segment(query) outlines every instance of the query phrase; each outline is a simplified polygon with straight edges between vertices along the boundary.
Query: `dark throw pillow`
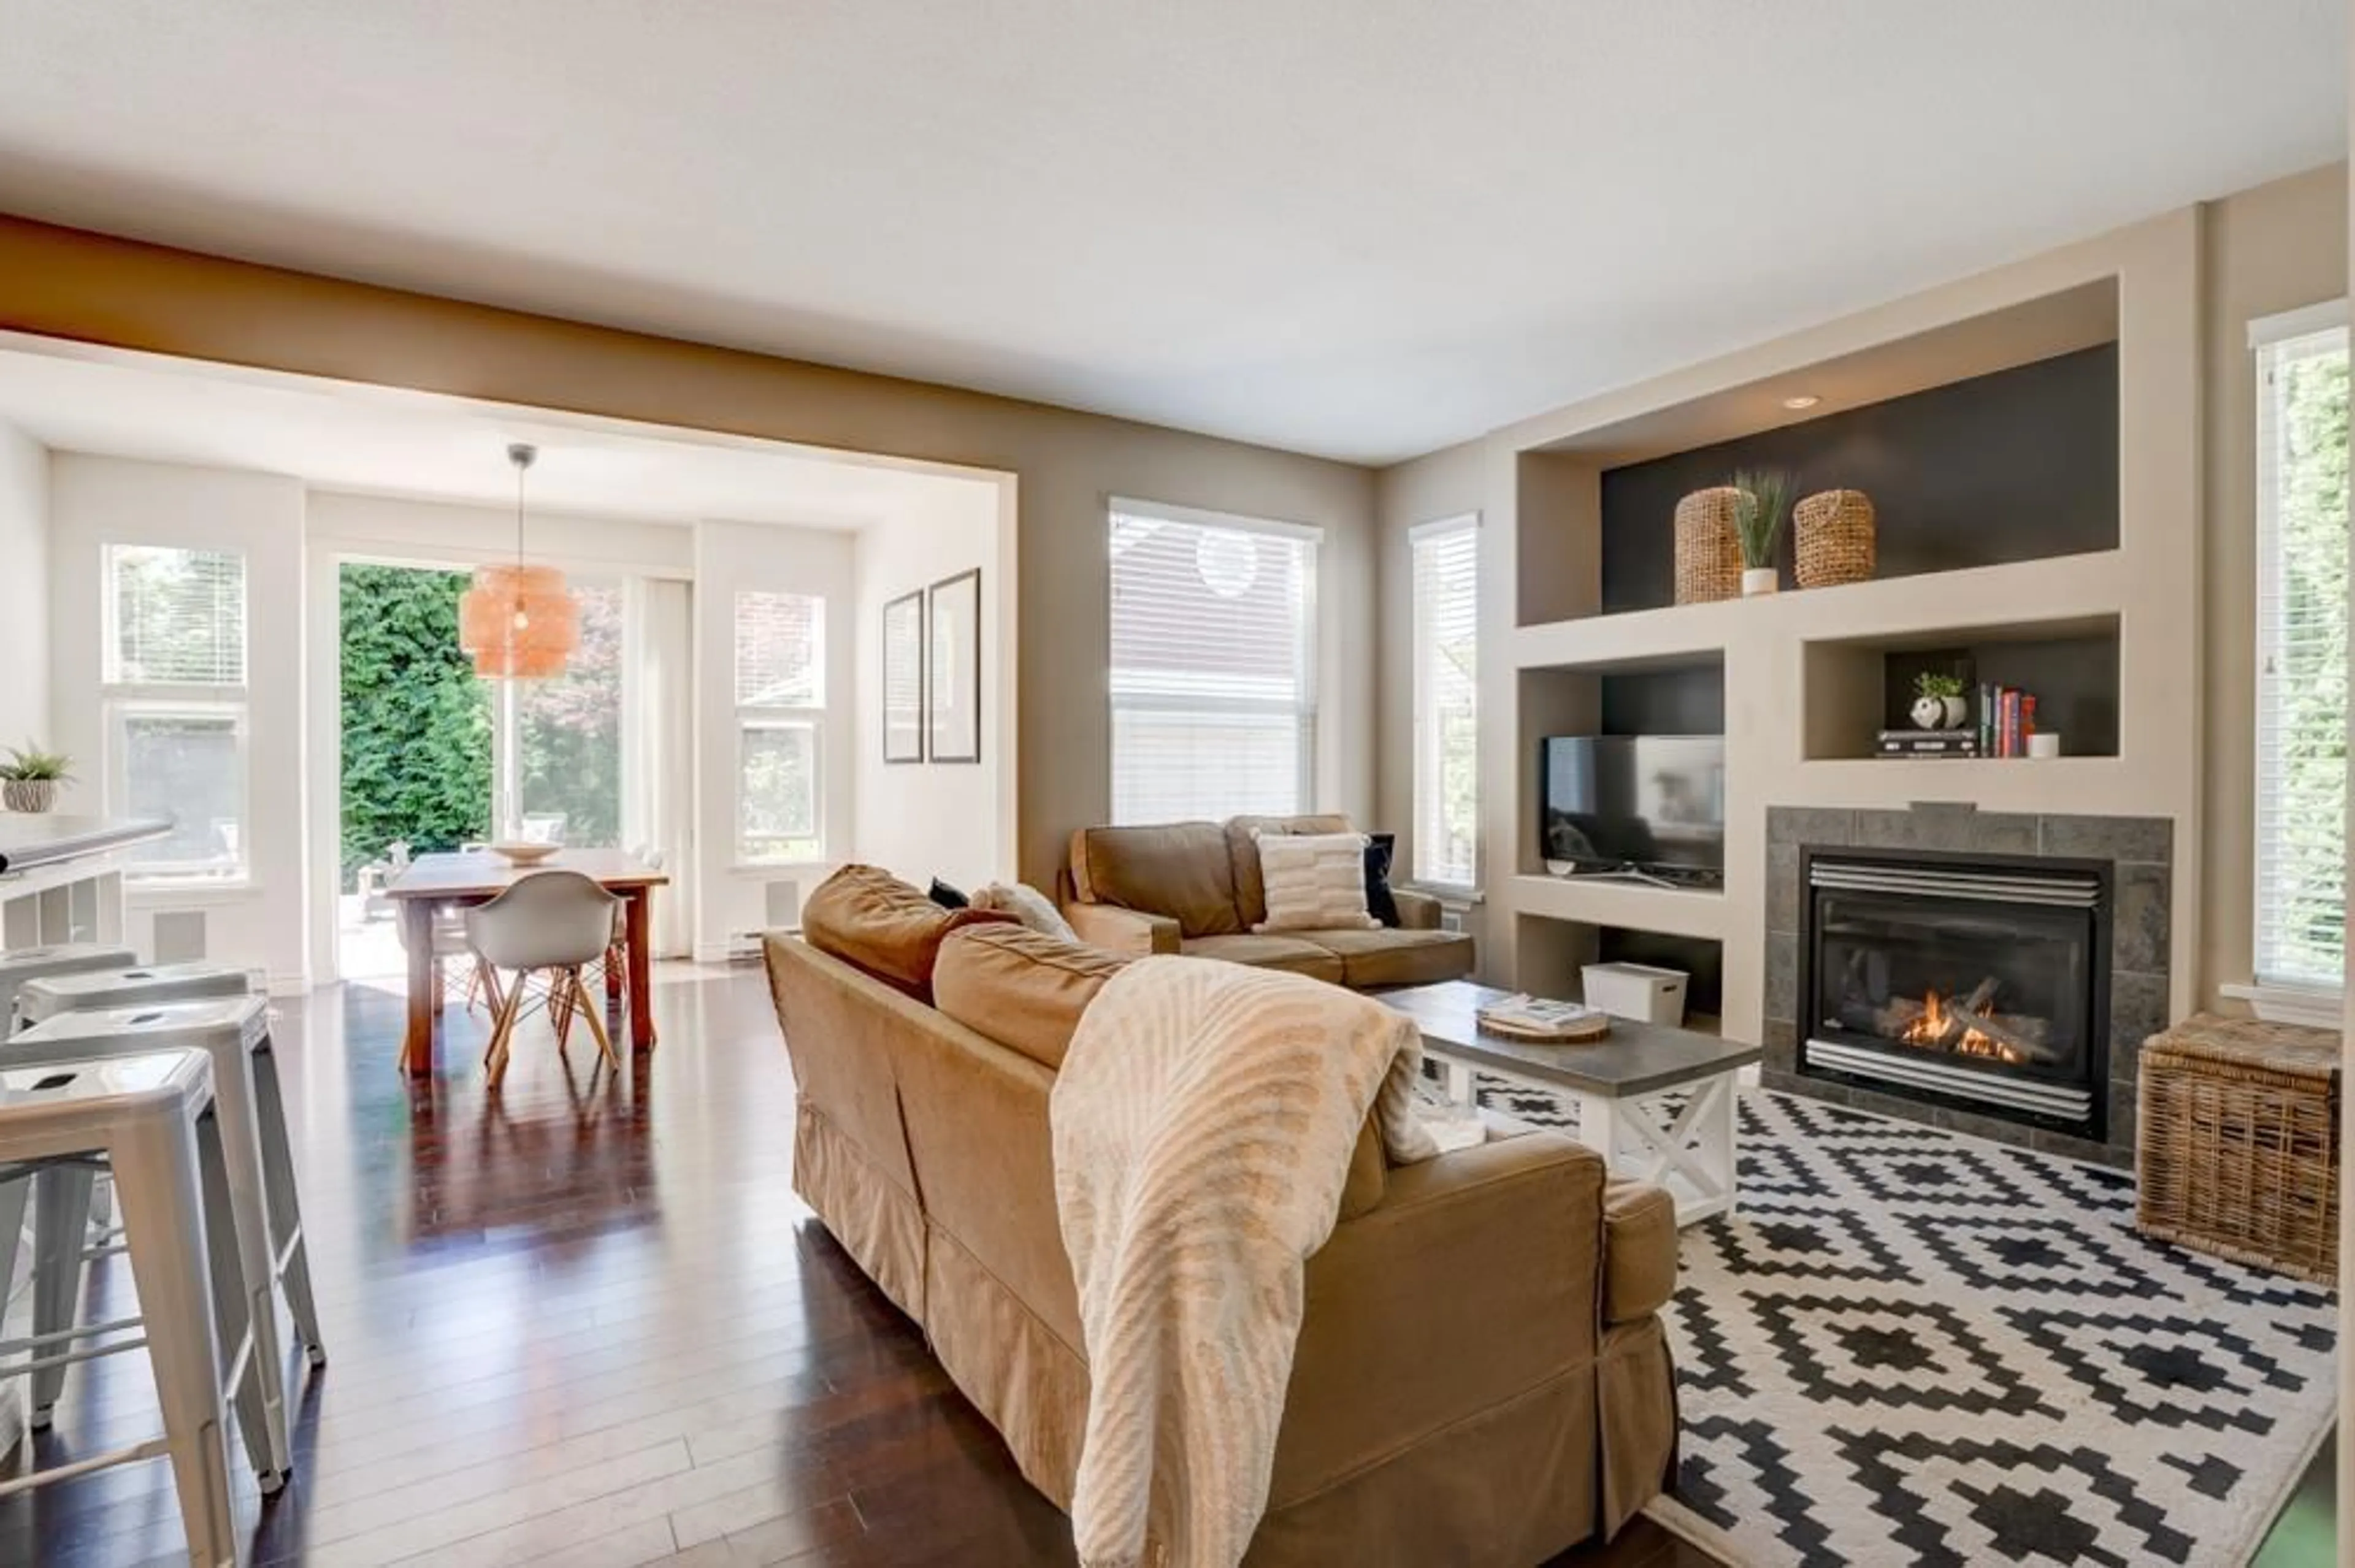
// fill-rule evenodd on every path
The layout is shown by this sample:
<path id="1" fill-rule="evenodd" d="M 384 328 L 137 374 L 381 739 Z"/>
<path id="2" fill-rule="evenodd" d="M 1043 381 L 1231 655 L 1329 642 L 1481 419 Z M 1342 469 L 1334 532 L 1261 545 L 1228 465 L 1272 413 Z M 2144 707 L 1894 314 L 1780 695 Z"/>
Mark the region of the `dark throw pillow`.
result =
<path id="1" fill-rule="evenodd" d="M 945 909 L 954 910 L 968 908 L 969 901 L 965 893 L 935 877 L 931 881 L 927 895 L 932 902 Z"/>
<path id="2" fill-rule="evenodd" d="M 1401 917 L 1389 880 L 1393 857 L 1395 835 L 1391 833 L 1368 834 L 1364 855 L 1364 869 L 1368 912 L 1385 928 L 1399 928 Z"/>

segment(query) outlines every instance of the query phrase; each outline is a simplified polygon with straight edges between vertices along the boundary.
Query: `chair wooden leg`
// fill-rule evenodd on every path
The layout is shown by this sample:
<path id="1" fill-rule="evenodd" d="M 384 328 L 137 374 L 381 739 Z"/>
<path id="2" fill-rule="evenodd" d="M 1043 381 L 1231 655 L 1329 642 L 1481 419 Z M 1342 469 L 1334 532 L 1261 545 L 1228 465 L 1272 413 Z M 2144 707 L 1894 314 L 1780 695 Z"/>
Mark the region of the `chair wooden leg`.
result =
<path id="1" fill-rule="evenodd" d="M 503 1008 L 503 993 L 496 969 L 478 955 L 474 961 L 476 975 L 481 983 L 489 1007 L 495 1015 Z"/>
<path id="2" fill-rule="evenodd" d="M 622 1066 L 598 1008 L 587 989 L 580 973 L 576 968 L 570 976 L 570 986 L 578 999 L 580 1011 L 586 1019 L 592 1035 L 605 1061 L 617 1070 Z"/>
<path id="3" fill-rule="evenodd" d="M 560 971 L 551 977 L 547 995 L 548 1008 L 558 1040 L 559 1054 L 564 1054 L 569 1047 L 569 1036 L 574 1012 L 574 998 L 578 988 L 579 970 L 573 968 Z"/>
<path id="4" fill-rule="evenodd" d="M 523 996 L 523 976 L 518 974 L 516 985 L 508 992 L 497 1024 L 495 1029 L 487 1062 L 486 1087 L 496 1091 L 502 1082 L 510 1054 L 513 1030 Z"/>

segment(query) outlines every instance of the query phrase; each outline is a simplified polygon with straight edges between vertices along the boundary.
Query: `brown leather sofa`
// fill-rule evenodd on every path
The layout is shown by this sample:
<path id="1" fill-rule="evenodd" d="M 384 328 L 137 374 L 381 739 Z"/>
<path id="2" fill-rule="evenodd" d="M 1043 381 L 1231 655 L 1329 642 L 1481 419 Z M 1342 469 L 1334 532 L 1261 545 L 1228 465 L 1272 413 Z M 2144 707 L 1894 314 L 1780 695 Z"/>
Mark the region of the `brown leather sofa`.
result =
<path id="1" fill-rule="evenodd" d="M 1598 1156 L 1558 1135 L 1498 1124 L 1485 1145 L 1409 1167 L 1388 1168 L 1372 1127 L 1361 1134 L 1331 1238 L 1306 1264 L 1305 1310 L 1265 1511 L 1247 1562 L 1268 1565 L 1529 1565 L 1618 1527 L 1665 1484 L 1675 1452 L 1674 1373 L 1658 1313 L 1678 1269 L 1673 1203 L 1660 1189 L 1607 1179 Z M 962 924 L 881 872 L 853 867 L 814 893 L 804 913 L 806 940 L 771 934 L 765 958 L 797 1084 L 794 1186 L 851 1256 L 920 1326 L 954 1382 L 1004 1436 L 1025 1477 L 1068 1509 L 1084 1428 L 1089 1370 L 1055 1203 L 1048 1097 L 1080 1010 L 1124 960 L 1003 923 Z"/>
<path id="2" fill-rule="evenodd" d="M 1439 901 L 1408 890 L 1394 890 L 1401 923 L 1398 928 L 1258 933 L 1252 929 L 1267 915 L 1255 836 L 1260 833 L 1326 833 L 1352 831 L 1346 816 L 1325 815 L 1285 817 L 1240 816 L 1227 822 L 1083 828 L 1073 833 L 1061 886 L 1063 912 L 1082 942 L 1120 954 L 1178 953 L 1300 973 L 1358 989 L 1433 983 L 1470 975 L 1476 957 L 1469 935 L 1441 931 Z"/>

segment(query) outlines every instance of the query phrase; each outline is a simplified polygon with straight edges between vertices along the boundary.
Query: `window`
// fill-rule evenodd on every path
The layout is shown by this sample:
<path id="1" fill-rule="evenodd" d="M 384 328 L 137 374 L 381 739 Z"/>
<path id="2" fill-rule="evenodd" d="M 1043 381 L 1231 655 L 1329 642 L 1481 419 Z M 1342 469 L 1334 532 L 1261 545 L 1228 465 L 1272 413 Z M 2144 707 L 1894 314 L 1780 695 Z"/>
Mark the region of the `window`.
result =
<path id="1" fill-rule="evenodd" d="M 824 602 L 816 597 L 785 592 L 741 591 L 734 597 L 735 688 L 738 739 L 738 858 L 746 864 L 816 859 L 823 852 Z"/>
<path id="2" fill-rule="evenodd" d="M 170 817 L 173 832 L 127 852 L 127 869 L 135 878 L 232 880 L 247 875 L 247 636 L 245 562 L 237 553 L 122 544 L 107 546 L 103 555 L 105 794 L 110 812 Z"/>
<path id="3" fill-rule="evenodd" d="M 1420 527 L 1411 535 L 1413 604 L 1414 880 L 1425 882 L 1469 888 L 1476 876 L 1477 788 L 1476 600 L 1478 533 L 1476 517 L 1465 517 Z"/>
<path id="4" fill-rule="evenodd" d="M 1118 824 L 1220 818 L 1244 813 L 1287 814 L 1305 809 L 1313 793 L 1316 706 L 1313 668 L 1316 531 L 1116 501 L 1109 518 L 1113 820 Z"/>
<path id="5" fill-rule="evenodd" d="M 2349 342 L 2343 308 L 2252 324 L 2258 384 L 2258 506 L 2255 976 L 2260 987 L 2339 989 L 2342 984 L 2345 944 L 2346 720 L 2349 709 Z"/>

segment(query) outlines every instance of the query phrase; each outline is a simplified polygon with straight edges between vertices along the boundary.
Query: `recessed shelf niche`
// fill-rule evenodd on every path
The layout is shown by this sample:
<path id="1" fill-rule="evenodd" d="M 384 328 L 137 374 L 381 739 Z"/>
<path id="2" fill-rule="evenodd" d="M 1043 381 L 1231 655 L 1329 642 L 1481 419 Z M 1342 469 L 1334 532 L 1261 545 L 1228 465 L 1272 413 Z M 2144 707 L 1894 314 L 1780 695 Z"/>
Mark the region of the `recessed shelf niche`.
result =
<path id="1" fill-rule="evenodd" d="M 1945 668 L 1950 657 L 1968 662 L 1977 683 L 2007 686 L 2037 695 L 2037 729 L 2060 733 L 2066 757 L 2116 757 L 2119 753 L 2119 622 L 2109 613 L 2053 622 L 1942 629 L 1896 636 L 1809 642 L 1805 645 L 1804 758 L 1813 761 L 1873 757 L 1880 730 L 1907 728 L 1913 674 L 1932 665 Z"/>

